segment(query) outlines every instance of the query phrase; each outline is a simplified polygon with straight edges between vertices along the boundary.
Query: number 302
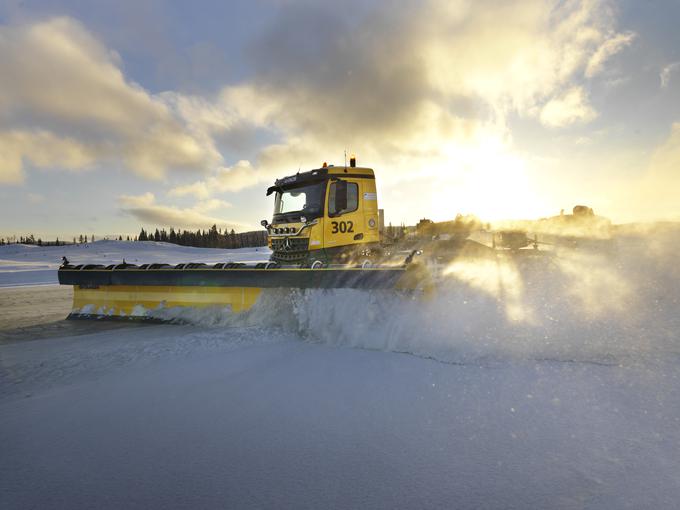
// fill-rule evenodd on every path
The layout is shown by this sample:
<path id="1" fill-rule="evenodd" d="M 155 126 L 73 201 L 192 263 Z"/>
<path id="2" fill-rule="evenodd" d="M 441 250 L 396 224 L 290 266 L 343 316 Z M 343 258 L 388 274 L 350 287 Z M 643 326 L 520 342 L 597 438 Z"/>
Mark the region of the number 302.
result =
<path id="1" fill-rule="evenodd" d="M 342 233 L 350 233 L 354 232 L 353 227 L 353 221 L 346 221 L 348 222 L 342 221 L 338 222 L 333 220 L 332 225 L 332 233 L 334 234 L 339 232 Z"/>

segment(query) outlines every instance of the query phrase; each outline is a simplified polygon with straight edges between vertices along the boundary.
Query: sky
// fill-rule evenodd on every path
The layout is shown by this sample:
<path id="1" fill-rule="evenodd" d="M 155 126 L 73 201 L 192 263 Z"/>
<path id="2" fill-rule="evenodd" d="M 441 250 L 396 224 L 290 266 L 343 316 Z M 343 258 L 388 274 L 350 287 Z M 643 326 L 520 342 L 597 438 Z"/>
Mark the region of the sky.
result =
<path id="1" fill-rule="evenodd" d="M 457 0 L 312 2 L 292 0 L 206 1 L 187 2 L 120 0 L 113 2 L 0 0 L 0 236 L 33 234 L 47 238 L 89 234 L 98 236 L 136 234 L 141 227 L 207 228 L 213 224 L 240 231 L 258 228 L 259 220 L 271 217 L 273 202 L 264 192 L 275 178 L 328 164 L 343 164 L 345 151 L 376 171 L 379 201 L 388 222 L 412 224 L 425 217 L 442 222 L 458 214 L 475 214 L 485 221 L 546 217 L 582 203 L 616 222 L 680 219 L 680 3 L 676 0 Z"/>

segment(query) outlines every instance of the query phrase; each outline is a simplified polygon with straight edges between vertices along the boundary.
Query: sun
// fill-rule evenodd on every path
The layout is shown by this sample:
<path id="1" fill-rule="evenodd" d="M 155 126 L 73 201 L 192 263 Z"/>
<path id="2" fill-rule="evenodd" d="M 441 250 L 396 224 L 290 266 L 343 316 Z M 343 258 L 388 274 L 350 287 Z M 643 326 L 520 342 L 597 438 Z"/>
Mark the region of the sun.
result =
<path id="1" fill-rule="evenodd" d="M 432 175 L 433 181 L 427 207 L 433 219 L 441 221 L 453 218 L 458 213 L 473 214 L 485 221 L 532 218 L 539 216 L 544 209 L 543 200 L 531 178 L 525 159 L 494 138 L 490 137 L 480 142 L 461 147 L 458 145 L 447 148 L 442 161 L 437 163 L 437 168 L 447 168 L 447 171 Z"/>

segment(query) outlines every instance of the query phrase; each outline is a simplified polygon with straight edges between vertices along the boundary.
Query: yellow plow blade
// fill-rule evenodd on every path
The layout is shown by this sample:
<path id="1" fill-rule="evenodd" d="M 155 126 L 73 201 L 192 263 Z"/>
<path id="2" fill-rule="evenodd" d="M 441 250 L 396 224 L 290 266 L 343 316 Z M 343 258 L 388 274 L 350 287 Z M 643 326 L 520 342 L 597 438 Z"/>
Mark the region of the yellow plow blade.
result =
<path id="1" fill-rule="evenodd" d="M 228 307 L 236 313 L 248 310 L 257 300 L 261 292 L 261 288 L 245 287 L 164 286 L 133 286 L 121 285 L 101 286 L 97 288 L 84 288 L 74 285 L 72 316 L 81 316 L 132 317 L 145 316 L 147 311 L 178 307 L 198 307 L 221 306 Z"/>

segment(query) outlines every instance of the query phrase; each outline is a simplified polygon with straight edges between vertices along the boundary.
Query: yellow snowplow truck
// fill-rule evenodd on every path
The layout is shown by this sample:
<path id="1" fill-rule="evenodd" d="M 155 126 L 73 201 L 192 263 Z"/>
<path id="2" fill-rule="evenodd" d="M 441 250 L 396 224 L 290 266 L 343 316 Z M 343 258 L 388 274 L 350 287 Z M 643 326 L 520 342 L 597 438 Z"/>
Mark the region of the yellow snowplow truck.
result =
<path id="1" fill-rule="evenodd" d="M 332 289 L 343 288 L 368 290 L 385 289 L 418 289 L 429 285 L 429 276 L 411 261 L 418 250 L 398 254 L 388 265 L 381 251 L 380 220 L 373 169 L 356 167 L 354 157 L 347 167 L 328 166 L 280 179 L 268 190 L 267 195 L 275 194 L 275 206 L 272 224 L 263 219 L 262 225 L 267 228 L 272 252 L 270 261 L 251 264 L 228 262 L 214 264 L 188 263 L 173 265 L 163 263 L 102 265 L 96 264 L 71 265 L 65 260 L 58 273 L 60 284 L 74 286 L 73 308 L 69 318 L 136 318 L 160 320 L 167 309 L 205 307 L 228 307 L 233 313 L 248 310 L 258 301 L 263 289 Z"/>
<path id="2" fill-rule="evenodd" d="M 268 230 L 268 244 L 272 251 L 271 260 L 280 265 L 297 265 L 302 267 L 317 268 L 335 264 L 358 264 L 366 266 L 381 255 L 380 218 L 377 197 L 374 170 L 356 166 L 356 159 L 352 156 L 349 166 L 329 166 L 324 163 L 323 167 L 279 179 L 267 191 L 267 195 L 275 194 L 274 214 L 271 224 L 266 219 L 260 223 Z"/>

